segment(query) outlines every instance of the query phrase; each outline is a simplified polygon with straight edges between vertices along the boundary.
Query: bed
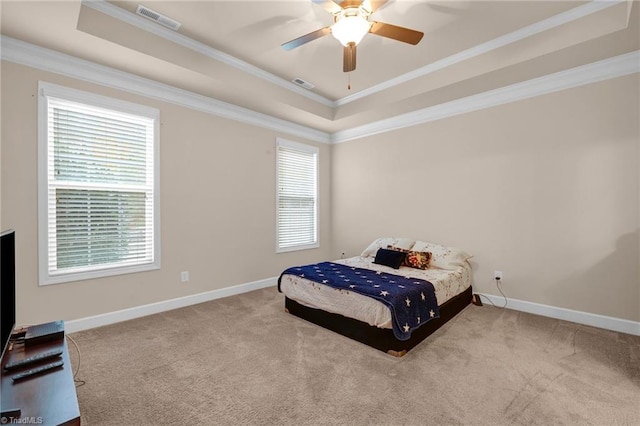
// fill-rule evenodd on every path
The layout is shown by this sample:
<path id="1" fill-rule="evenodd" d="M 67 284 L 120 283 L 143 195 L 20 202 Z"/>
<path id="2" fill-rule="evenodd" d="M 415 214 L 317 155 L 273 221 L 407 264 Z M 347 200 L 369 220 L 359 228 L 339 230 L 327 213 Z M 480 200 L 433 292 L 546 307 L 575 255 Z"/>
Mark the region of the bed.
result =
<path id="1" fill-rule="evenodd" d="M 470 255 L 460 249 L 403 238 L 378 238 L 367 247 L 360 256 L 327 262 L 290 268 L 283 272 L 278 281 L 278 288 L 285 296 L 285 310 L 291 314 L 395 356 L 402 356 L 464 309 L 472 300 Z M 409 328 L 404 316 L 400 322 L 397 317 L 400 309 L 385 301 L 386 297 L 367 295 L 358 292 L 361 283 L 352 279 L 366 275 L 367 286 L 377 287 L 381 277 L 396 287 L 403 287 L 398 292 L 411 291 L 422 296 L 422 301 L 427 304 L 431 296 L 432 305 L 422 314 L 413 312 L 414 317 L 418 315 L 417 321 Z M 401 252 L 408 257 L 410 253 L 426 255 L 428 259 L 417 265 L 407 263 L 406 258 L 398 268 L 378 259 L 390 251 Z M 325 279 L 329 273 L 335 274 L 346 282 L 336 287 Z M 413 299 L 413 306 L 422 303 L 419 296 L 407 296 L 407 307 Z M 398 293 L 402 301 L 405 293 Z M 416 292 L 414 285 L 423 289 Z M 429 287 L 434 294 L 429 297 Z"/>

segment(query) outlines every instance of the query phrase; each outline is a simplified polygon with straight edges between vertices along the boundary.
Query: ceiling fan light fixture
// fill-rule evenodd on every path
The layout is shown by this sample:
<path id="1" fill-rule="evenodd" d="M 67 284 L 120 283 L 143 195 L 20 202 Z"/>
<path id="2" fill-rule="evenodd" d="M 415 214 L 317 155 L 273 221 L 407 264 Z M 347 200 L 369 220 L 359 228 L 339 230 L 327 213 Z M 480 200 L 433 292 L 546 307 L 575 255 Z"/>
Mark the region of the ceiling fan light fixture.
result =
<path id="1" fill-rule="evenodd" d="M 369 31 L 371 23 L 365 18 L 359 14 L 352 16 L 345 16 L 338 18 L 331 28 L 331 33 L 343 46 L 347 46 L 351 43 L 358 44 Z"/>
<path id="2" fill-rule="evenodd" d="M 424 33 L 395 25 L 378 22 L 370 22 L 369 18 L 371 14 L 385 4 L 389 0 L 312 0 L 314 4 L 324 7 L 334 18 L 333 25 L 327 26 L 284 43 L 281 45 L 284 50 L 290 50 L 322 37 L 331 33 L 343 46 L 343 70 L 346 74 L 356 69 L 356 47 L 367 33 L 371 33 L 375 35 L 414 45 L 418 44 L 423 37 Z"/>

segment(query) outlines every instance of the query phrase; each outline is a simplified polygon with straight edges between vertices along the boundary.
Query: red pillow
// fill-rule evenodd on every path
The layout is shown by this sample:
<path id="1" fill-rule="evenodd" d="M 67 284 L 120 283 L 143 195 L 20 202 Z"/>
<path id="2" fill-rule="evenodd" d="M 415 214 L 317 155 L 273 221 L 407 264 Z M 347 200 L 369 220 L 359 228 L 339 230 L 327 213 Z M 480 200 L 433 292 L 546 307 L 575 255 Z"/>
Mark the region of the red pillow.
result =
<path id="1" fill-rule="evenodd" d="M 432 256 L 432 252 L 419 252 L 388 245 L 387 249 L 396 251 L 406 253 L 406 256 L 402 266 L 406 266 L 411 267 L 417 269 L 428 269 L 430 261 Z"/>
<path id="2" fill-rule="evenodd" d="M 404 263 L 408 266 L 414 268 L 423 270 L 428 268 L 432 253 L 428 252 L 409 251 L 406 255 Z"/>

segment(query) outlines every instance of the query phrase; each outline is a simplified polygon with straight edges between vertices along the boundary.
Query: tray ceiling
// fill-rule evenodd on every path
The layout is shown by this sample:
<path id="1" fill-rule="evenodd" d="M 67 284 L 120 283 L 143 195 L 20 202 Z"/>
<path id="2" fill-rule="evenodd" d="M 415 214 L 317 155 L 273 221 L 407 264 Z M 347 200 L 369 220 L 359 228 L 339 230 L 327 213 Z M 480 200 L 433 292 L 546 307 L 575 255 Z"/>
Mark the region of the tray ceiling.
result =
<path id="1" fill-rule="evenodd" d="M 281 43 L 331 24 L 333 19 L 325 10 L 309 1 L 262 1 L 226 1 L 2 2 L 2 34 L 228 102 L 328 132 L 337 131 L 510 83 L 537 76 L 532 70 L 552 72 L 638 49 L 637 13 L 631 14 L 631 2 L 525 1 L 420 1 L 392 0 L 373 14 L 372 19 L 422 31 L 426 34 L 420 44 L 413 46 L 368 34 L 358 46 L 358 68 L 348 75 L 342 72 L 342 45 L 329 35 L 287 52 L 279 47 Z M 176 33 L 134 13 L 139 3 L 182 23 Z M 310 91 L 290 83 L 293 78 L 301 78 L 316 86 Z M 351 90 L 346 89 L 350 78 Z"/>

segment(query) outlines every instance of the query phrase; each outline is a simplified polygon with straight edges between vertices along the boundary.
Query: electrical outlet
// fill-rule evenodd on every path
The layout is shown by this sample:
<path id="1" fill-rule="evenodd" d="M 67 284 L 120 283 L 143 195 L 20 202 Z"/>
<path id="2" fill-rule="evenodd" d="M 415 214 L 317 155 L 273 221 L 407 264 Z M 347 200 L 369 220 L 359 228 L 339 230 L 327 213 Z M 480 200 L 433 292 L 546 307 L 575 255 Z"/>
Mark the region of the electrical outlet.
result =
<path id="1" fill-rule="evenodd" d="M 189 281 L 189 273 L 188 271 L 185 271 L 181 272 L 181 282 L 183 282 L 184 283 Z"/>
<path id="2" fill-rule="evenodd" d="M 494 280 L 498 280 L 502 281 L 503 279 L 503 272 L 501 271 L 496 271 L 498 270 L 494 271 Z"/>

